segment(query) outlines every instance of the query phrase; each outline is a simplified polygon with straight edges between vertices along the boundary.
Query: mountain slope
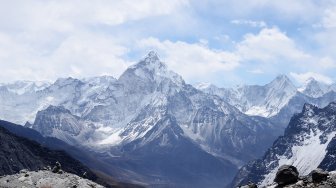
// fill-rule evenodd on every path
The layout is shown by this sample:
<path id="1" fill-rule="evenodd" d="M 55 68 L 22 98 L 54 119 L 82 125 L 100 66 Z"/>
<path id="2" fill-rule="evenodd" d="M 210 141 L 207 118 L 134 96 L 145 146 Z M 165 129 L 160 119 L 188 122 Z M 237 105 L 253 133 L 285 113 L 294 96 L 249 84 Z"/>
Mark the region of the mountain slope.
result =
<path id="1" fill-rule="evenodd" d="M 285 131 L 284 136 L 279 137 L 274 143 L 272 147 L 266 152 L 263 158 L 252 162 L 242 168 L 236 176 L 233 185 L 245 184 L 249 181 L 257 182 L 262 185 L 266 185 L 272 182 L 275 176 L 276 171 L 278 167 L 285 164 L 296 166 L 301 175 L 306 175 L 319 166 L 329 170 L 335 164 L 330 162 L 333 156 L 332 154 L 335 150 L 335 141 L 334 141 L 336 130 L 336 103 L 332 102 L 326 107 L 321 109 L 309 104 L 305 104 L 301 113 L 294 115 Z"/>
<path id="2" fill-rule="evenodd" d="M 64 152 L 60 151 L 53 151 L 47 148 L 43 147 L 36 142 L 14 135 L 4 128 L 0 126 L 0 140 L 1 144 L 0 153 L 1 160 L 0 161 L 1 165 L 0 173 L 1 175 L 10 174 L 16 173 L 23 169 L 37 170 L 47 166 L 53 166 L 57 160 L 64 166 L 64 170 L 76 174 L 81 175 L 85 172 L 87 172 L 89 177 L 95 179 L 97 178 L 88 168 L 84 166 L 78 161 L 72 158 Z"/>

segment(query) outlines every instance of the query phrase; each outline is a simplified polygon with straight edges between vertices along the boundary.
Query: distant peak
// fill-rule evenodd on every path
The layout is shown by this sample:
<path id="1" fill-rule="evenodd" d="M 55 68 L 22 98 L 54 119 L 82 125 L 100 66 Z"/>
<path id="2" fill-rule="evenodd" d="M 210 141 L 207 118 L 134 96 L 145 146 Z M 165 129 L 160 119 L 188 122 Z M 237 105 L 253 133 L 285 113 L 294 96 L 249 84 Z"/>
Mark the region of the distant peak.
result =
<path id="1" fill-rule="evenodd" d="M 274 79 L 277 80 L 281 80 L 290 81 L 290 80 L 285 74 L 281 74 L 279 75 Z"/>
<path id="2" fill-rule="evenodd" d="M 294 88 L 296 88 L 289 78 L 286 75 L 282 74 L 280 75 L 279 75 L 269 84 L 274 85 L 283 85 L 290 86 Z"/>
<path id="3" fill-rule="evenodd" d="M 50 113 L 50 112 L 57 113 L 69 113 L 70 115 L 70 111 L 62 106 L 58 106 L 50 105 L 43 111 Z"/>

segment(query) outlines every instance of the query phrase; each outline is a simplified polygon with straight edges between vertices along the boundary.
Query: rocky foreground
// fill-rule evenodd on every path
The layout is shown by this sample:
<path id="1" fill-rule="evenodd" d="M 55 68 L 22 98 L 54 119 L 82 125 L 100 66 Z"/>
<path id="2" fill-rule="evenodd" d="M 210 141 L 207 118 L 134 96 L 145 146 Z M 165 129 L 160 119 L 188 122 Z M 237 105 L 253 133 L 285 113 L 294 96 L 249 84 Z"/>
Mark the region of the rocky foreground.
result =
<path id="1" fill-rule="evenodd" d="M 63 172 L 61 173 L 55 173 L 51 171 L 47 170 L 31 171 L 26 171 L 24 170 L 19 173 L 12 175 L 8 175 L 0 177 L 0 188 L 15 188 L 19 187 L 32 188 L 63 188 L 61 187 L 68 188 L 102 188 L 104 187 L 91 181 L 70 173 Z"/>
<path id="2" fill-rule="evenodd" d="M 294 166 L 284 165 L 278 169 L 276 176 L 272 185 L 263 186 L 259 186 L 253 183 L 244 186 L 240 186 L 240 188 L 335 188 L 336 186 L 336 171 L 332 171 L 330 172 L 324 171 L 321 169 L 316 169 L 312 171 L 309 175 L 305 176 L 299 176 L 299 174 L 297 170 Z"/>

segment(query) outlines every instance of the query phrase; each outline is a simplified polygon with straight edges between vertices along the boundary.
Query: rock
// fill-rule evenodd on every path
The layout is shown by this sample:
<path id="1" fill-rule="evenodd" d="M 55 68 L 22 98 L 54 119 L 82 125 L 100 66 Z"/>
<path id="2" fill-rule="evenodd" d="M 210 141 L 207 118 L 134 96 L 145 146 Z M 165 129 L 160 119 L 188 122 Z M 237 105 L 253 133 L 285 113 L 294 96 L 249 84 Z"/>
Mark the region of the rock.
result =
<path id="1" fill-rule="evenodd" d="M 316 183 L 323 182 L 321 181 L 326 181 L 328 177 L 329 173 L 325 171 L 324 171 L 321 169 L 318 168 L 314 170 L 311 173 L 313 182 Z"/>
<path id="2" fill-rule="evenodd" d="M 61 164 L 57 161 L 55 165 L 52 170 L 53 173 L 58 173 L 61 169 Z"/>
<path id="3" fill-rule="evenodd" d="M 320 185 L 316 188 L 334 188 L 330 185 L 325 184 L 327 185 L 322 184 L 324 185 Z"/>
<path id="4" fill-rule="evenodd" d="M 24 177 L 28 177 L 29 175 L 27 172 L 24 176 Z"/>
<path id="5" fill-rule="evenodd" d="M 29 171 L 27 169 L 23 169 L 18 172 L 20 173 L 27 173 Z"/>
<path id="6" fill-rule="evenodd" d="M 282 165 L 278 170 L 276 174 L 274 181 L 279 184 L 278 185 L 282 186 L 292 184 L 297 182 L 299 174 L 296 168 L 296 167 L 288 165 Z"/>
<path id="7" fill-rule="evenodd" d="M 84 172 L 82 176 L 83 178 L 87 178 L 87 172 Z"/>

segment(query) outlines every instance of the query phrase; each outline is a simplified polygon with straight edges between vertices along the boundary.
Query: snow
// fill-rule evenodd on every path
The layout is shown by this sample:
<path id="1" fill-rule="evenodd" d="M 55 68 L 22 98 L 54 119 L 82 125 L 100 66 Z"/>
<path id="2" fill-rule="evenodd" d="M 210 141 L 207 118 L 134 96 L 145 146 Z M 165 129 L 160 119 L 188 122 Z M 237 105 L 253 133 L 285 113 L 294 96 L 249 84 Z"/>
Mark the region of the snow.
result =
<path id="1" fill-rule="evenodd" d="M 195 85 L 195 87 L 196 89 L 203 90 L 207 89 L 213 85 L 209 82 L 202 82 Z"/>
<path id="2" fill-rule="evenodd" d="M 317 168 L 324 158 L 327 152 L 326 150 L 328 145 L 332 139 L 335 135 L 335 131 L 327 135 L 327 142 L 320 144 L 320 136 L 324 133 L 318 130 L 315 134 L 312 130 L 309 135 L 304 135 L 304 141 L 298 145 L 294 145 L 291 149 L 292 156 L 289 159 L 285 156 L 277 156 L 278 160 L 278 164 L 276 168 L 274 168 L 271 172 L 266 175 L 264 179 L 259 185 L 264 186 L 272 183 L 275 177 L 277 171 L 280 166 L 285 165 L 292 165 L 296 167 L 300 175 L 307 175 L 313 170 Z"/>
<path id="3" fill-rule="evenodd" d="M 273 114 L 269 112 L 268 108 L 267 110 L 265 106 L 253 106 L 245 112 L 245 114 L 250 115 L 256 116 L 267 117 L 274 115 L 274 112 Z"/>

